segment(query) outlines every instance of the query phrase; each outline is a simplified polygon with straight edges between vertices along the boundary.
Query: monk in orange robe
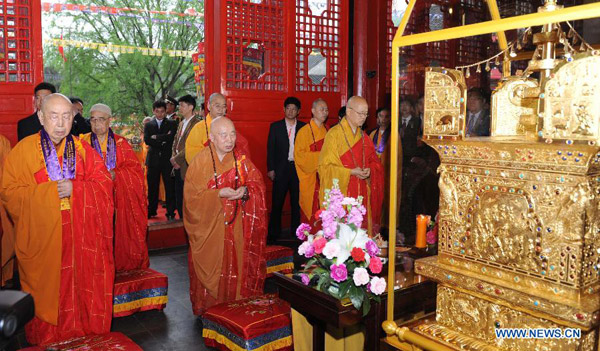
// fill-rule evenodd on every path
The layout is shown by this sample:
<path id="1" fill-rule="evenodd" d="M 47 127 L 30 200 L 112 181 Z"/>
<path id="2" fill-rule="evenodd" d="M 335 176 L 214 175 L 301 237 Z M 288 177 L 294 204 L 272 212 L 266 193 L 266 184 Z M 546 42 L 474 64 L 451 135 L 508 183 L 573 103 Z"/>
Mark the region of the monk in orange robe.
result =
<path id="1" fill-rule="evenodd" d="M 321 184 L 320 198 L 322 203 L 324 196 L 324 190 L 332 187 L 334 178 L 338 180 L 340 189 L 345 196 L 354 197 L 362 196 L 364 205 L 367 211 L 366 218 L 363 222 L 363 226 L 367 228 L 369 235 L 373 236 L 379 232 L 384 189 L 383 167 L 375 151 L 373 143 L 367 134 L 363 132 L 361 128 L 368 116 L 368 105 L 365 99 L 359 96 L 355 96 L 349 99 L 347 106 L 347 115 L 342 121 L 330 129 L 327 133 L 319 159 L 318 171 Z"/>
<path id="2" fill-rule="evenodd" d="M 210 142 L 194 159 L 188 169 L 184 186 L 184 225 L 189 237 L 190 247 L 189 259 L 190 295 L 194 314 L 200 315 L 212 305 L 255 295 L 262 293 L 266 271 L 266 262 L 264 254 L 266 239 L 266 225 L 265 186 L 261 174 L 247 156 L 239 151 L 236 146 L 236 133 L 232 122 L 226 116 L 212 122 Z"/>
<path id="3" fill-rule="evenodd" d="M 227 104 L 226 99 L 221 93 L 213 93 L 209 99 L 208 106 L 209 112 L 204 120 L 198 123 L 191 129 L 185 144 L 185 157 L 188 164 L 191 164 L 194 158 L 201 150 L 207 146 L 210 140 L 210 134 L 212 122 L 227 115 Z M 236 149 L 241 152 L 250 157 L 250 152 L 248 140 L 239 133 L 237 133 L 236 145 Z"/>
<path id="4" fill-rule="evenodd" d="M 147 225 L 147 197 L 143 171 L 133 149 L 124 137 L 114 134 L 110 126 L 112 114 L 110 107 L 104 104 L 95 104 L 90 111 L 90 119 L 92 132 L 83 135 L 82 139 L 89 143 L 98 153 L 102 157 L 107 168 L 112 177 L 115 191 L 114 196 L 115 217 L 114 224 L 114 246 L 115 266 L 117 271 L 123 271 L 149 267 L 148 249 L 146 241 Z"/>
<path id="5" fill-rule="evenodd" d="M 0 247 L 1 247 L 0 256 L 0 286 L 4 286 L 6 282 L 12 279 L 14 267 L 14 248 L 15 236 L 14 227 L 12 221 L 9 217 L 5 208 L 0 203 L 0 237 L 1 242 Z M 9 140 L 4 136 L 0 134 L 0 178 L 2 173 L 4 162 L 8 154 L 11 150 L 11 146 Z"/>
<path id="6" fill-rule="evenodd" d="M 324 124 L 328 117 L 328 108 L 327 104 L 324 100 L 319 98 L 314 101 L 311 109 L 313 117 L 310 122 L 299 130 L 295 138 L 294 155 L 295 165 L 299 180 L 299 191 L 300 189 L 299 203 L 301 210 L 302 221 L 308 223 L 314 223 L 316 219 L 314 215 L 320 207 L 319 198 L 319 180 L 317 170 L 319 157 L 327 130 Z"/>
<path id="7" fill-rule="evenodd" d="M 391 127 L 391 114 L 389 108 L 379 108 L 376 113 L 378 127 L 370 133 L 370 137 L 373 141 L 377 155 L 378 155 L 382 163 L 384 171 L 384 189 L 389 189 L 390 177 L 391 149 Z M 397 193 L 398 205 L 400 201 L 402 193 L 401 189 L 402 171 L 402 145 L 400 141 L 398 144 L 398 154 Z M 389 217 L 389 191 L 384 191 L 383 208 L 381 216 L 381 226 L 387 228 Z M 397 211 L 399 212 L 401 206 L 397 206 Z"/>
<path id="8" fill-rule="evenodd" d="M 62 94 L 51 94 L 45 98 L 38 115 L 43 128 L 40 132 L 21 140 L 9 154 L 5 162 L 0 193 L 1 200 L 15 224 L 16 234 L 15 249 L 19 264 L 19 270 L 22 289 L 33 296 L 35 307 L 35 318 L 26 325 L 26 337 L 30 343 L 43 345 L 65 339 L 91 334 L 102 334 L 110 331 L 112 315 L 114 273 L 112 224 L 113 214 L 113 183 L 101 157 L 87 144 L 69 134 L 74 117 L 70 100 Z"/>

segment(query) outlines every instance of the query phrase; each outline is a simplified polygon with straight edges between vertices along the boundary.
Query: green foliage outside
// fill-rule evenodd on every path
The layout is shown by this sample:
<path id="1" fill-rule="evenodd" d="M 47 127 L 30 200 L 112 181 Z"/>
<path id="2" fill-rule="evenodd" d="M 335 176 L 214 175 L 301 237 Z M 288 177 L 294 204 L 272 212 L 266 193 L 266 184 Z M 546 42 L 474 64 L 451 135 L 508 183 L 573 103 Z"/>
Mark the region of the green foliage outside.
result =
<path id="1" fill-rule="evenodd" d="M 84 102 L 84 116 L 88 118 L 89 107 L 96 103 L 108 103 L 116 117 L 114 124 L 131 126 L 141 122 L 144 116 L 152 115 L 152 103 L 168 94 L 177 97 L 187 94 L 195 95 L 193 64 L 190 57 L 144 56 L 139 52 L 120 54 L 100 51 L 88 48 L 64 47 L 66 62 L 62 58 L 57 47 L 51 44 L 44 44 L 45 79 L 58 87 L 60 92 L 66 95 L 80 97 Z M 152 14 L 137 11 L 123 13 L 144 18 L 111 15 L 104 13 L 86 13 L 79 11 L 62 11 L 58 12 L 43 13 L 44 37 L 69 39 L 99 43 L 178 50 L 189 50 L 196 51 L 198 43 L 204 40 L 203 16 L 184 16 Z M 69 0 L 75 4 L 166 11 L 185 13 L 190 8 L 200 13 L 204 12 L 204 1 L 166 0 Z M 189 25 L 177 23 L 156 23 L 163 20 L 193 23 Z"/>

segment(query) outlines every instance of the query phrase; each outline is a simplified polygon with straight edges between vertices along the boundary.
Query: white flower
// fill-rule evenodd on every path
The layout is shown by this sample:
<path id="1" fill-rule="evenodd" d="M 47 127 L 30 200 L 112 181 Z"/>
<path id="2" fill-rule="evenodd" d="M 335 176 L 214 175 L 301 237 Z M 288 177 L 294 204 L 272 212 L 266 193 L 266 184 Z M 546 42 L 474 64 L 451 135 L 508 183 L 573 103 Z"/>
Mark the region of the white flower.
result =
<path id="1" fill-rule="evenodd" d="M 323 250 L 323 255 L 329 259 L 331 260 L 338 256 L 340 251 L 340 247 L 339 243 L 335 240 L 330 240 L 332 241 L 327 242 Z"/>
<path id="2" fill-rule="evenodd" d="M 325 253 L 327 249 L 327 245 L 337 245 L 339 248 L 339 252 L 331 254 L 331 256 L 335 256 L 337 259 L 336 263 L 339 264 L 343 263 L 350 257 L 352 248 L 356 247 L 364 250 L 365 248 L 366 242 L 370 240 L 364 229 L 352 230 L 352 228 L 346 224 L 340 222 L 339 227 L 339 231 L 338 238 L 329 241 L 323 252 L 329 260 L 334 257 L 330 257 Z"/>
<path id="3" fill-rule="evenodd" d="M 372 293 L 376 295 L 380 295 L 385 291 L 386 287 L 386 282 L 384 278 L 377 277 L 373 277 L 371 280 L 370 285 L 370 289 Z"/>
<path id="4" fill-rule="evenodd" d="M 298 254 L 304 256 L 306 252 L 306 250 L 310 245 L 311 247 L 311 243 L 307 241 L 305 241 L 299 246 L 298 250 Z"/>
<path id="5" fill-rule="evenodd" d="M 369 275 L 366 269 L 365 268 L 361 268 L 359 267 L 354 270 L 353 276 L 353 280 L 356 286 L 360 286 L 369 283 Z"/>

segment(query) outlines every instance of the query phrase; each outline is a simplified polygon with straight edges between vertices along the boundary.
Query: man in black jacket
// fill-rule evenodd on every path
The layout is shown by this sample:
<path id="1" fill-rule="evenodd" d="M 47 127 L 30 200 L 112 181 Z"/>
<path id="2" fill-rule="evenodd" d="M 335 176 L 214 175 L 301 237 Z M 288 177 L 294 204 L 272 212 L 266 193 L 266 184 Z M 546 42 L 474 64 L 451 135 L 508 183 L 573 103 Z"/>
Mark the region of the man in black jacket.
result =
<path id="1" fill-rule="evenodd" d="M 270 217 L 268 236 L 268 242 L 274 242 L 279 238 L 281 233 L 281 220 L 282 210 L 286 195 L 289 190 L 290 195 L 291 215 L 291 226 L 290 231 L 294 234 L 300 223 L 299 190 L 299 180 L 296 171 L 294 160 L 294 147 L 295 137 L 299 130 L 305 123 L 297 120 L 301 106 L 300 101 L 295 97 L 287 97 L 284 103 L 284 110 L 285 118 L 271 124 L 268 138 L 267 153 L 267 163 L 268 171 L 267 176 L 273 181 L 272 198 L 272 207 Z"/>
<path id="2" fill-rule="evenodd" d="M 167 209 L 167 219 L 172 220 L 175 216 L 175 200 L 171 178 L 172 166 L 170 161 L 173 141 L 176 133 L 177 126 L 176 122 L 166 119 L 166 105 L 164 101 L 156 101 L 153 105 L 153 110 L 154 118 L 149 122 L 145 124 L 144 131 L 144 141 L 149 147 L 146 159 L 148 191 L 148 219 L 157 215 L 159 185 L 161 175 L 164 183 Z"/>
<path id="3" fill-rule="evenodd" d="M 89 122 L 83 117 L 83 100 L 77 97 L 70 97 L 71 102 L 73 106 L 73 110 L 74 116 L 72 127 L 70 133 L 75 136 L 79 136 L 82 134 L 91 133 L 91 126 Z"/>
<path id="4" fill-rule="evenodd" d="M 35 102 L 35 110 L 33 114 L 27 117 L 20 120 L 17 125 L 18 132 L 18 139 L 19 141 L 28 136 L 38 133 L 42 128 L 37 112 L 41 107 L 42 102 L 45 96 L 56 93 L 56 89 L 54 85 L 46 82 L 42 82 L 36 86 L 34 90 Z"/>

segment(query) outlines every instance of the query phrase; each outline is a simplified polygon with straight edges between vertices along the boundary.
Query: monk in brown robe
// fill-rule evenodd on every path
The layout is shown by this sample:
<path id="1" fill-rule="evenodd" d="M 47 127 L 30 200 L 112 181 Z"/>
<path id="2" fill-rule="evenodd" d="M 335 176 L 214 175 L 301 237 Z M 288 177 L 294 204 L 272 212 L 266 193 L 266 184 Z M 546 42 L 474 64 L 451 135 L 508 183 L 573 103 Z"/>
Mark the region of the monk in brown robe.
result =
<path id="1" fill-rule="evenodd" d="M 189 259 L 190 293 L 194 314 L 199 315 L 212 305 L 255 295 L 262 293 L 266 271 L 266 262 L 263 254 L 266 241 L 266 224 L 265 187 L 261 174 L 247 156 L 239 151 L 236 146 L 236 133 L 233 123 L 226 116 L 212 122 L 210 134 L 210 143 L 198 153 L 188 168 L 184 189 L 184 224 L 189 237 L 190 247 Z"/>
<path id="2" fill-rule="evenodd" d="M 4 286 L 6 282 L 12 279 L 14 267 L 14 248 L 15 236 L 14 227 L 12 221 L 8 216 L 6 209 L 0 203 L 0 219 L 1 223 L 0 230 L 1 246 L 0 257 L 0 286 Z M 10 141 L 4 136 L 0 134 L 0 178 L 3 168 L 4 162 L 11 149 Z"/>
<path id="3" fill-rule="evenodd" d="M 74 117 L 70 100 L 62 94 L 51 94 L 46 97 L 38 114 L 43 130 L 21 140 L 9 154 L 5 162 L 0 193 L 1 200 L 15 224 L 16 234 L 15 249 L 19 264 L 19 271 L 22 288 L 33 296 L 35 307 L 35 318 L 26 325 L 26 337 L 30 343 L 43 345 L 65 339 L 91 334 L 103 334 L 109 332 L 112 318 L 114 268 L 112 227 L 113 213 L 113 183 L 101 157 L 89 145 L 69 134 Z"/>

